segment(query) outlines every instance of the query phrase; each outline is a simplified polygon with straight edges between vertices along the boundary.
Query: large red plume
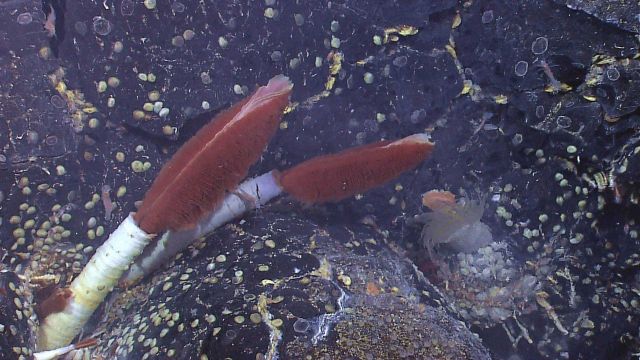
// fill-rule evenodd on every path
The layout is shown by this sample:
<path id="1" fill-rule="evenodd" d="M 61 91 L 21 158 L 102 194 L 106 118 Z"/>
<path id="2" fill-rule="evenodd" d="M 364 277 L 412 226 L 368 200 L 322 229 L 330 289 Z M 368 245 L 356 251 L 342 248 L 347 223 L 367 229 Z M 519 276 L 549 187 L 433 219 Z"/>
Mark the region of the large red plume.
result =
<path id="1" fill-rule="evenodd" d="M 201 216 L 214 210 L 223 199 L 226 193 L 232 191 L 247 175 L 248 169 L 259 157 L 278 127 L 283 111 L 289 101 L 289 96 L 293 86 L 287 77 L 280 75 L 271 79 L 267 85 L 259 88 L 254 94 L 233 106 L 219 115 L 182 146 L 169 162 L 165 164 L 145 196 L 141 207 L 134 217 L 139 227 L 149 234 L 155 234 L 168 230 L 180 230 L 187 229 L 195 225 Z"/>
<path id="2" fill-rule="evenodd" d="M 317 203 L 337 201 L 386 183 L 406 171 L 414 168 L 424 160 L 432 151 L 434 144 L 429 141 L 427 134 L 416 134 L 396 141 L 382 141 L 343 151 L 335 154 L 316 157 L 283 172 L 279 178 L 279 182 L 285 191 L 298 200 L 307 203 Z"/>

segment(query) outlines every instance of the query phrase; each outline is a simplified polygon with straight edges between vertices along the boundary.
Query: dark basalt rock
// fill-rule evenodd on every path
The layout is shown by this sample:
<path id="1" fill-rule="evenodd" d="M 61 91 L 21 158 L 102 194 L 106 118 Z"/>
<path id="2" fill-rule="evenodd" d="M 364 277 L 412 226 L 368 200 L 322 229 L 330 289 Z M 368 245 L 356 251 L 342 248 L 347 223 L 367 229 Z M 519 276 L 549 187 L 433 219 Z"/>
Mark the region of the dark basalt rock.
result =
<path id="1" fill-rule="evenodd" d="M 101 344 L 95 351 L 106 356 L 124 359 L 174 356 L 183 359 L 199 359 L 202 353 L 211 358 L 230 357 L 240 359 L 270 358 L 276 355 L 283 359 L 316 358 L 397 358 L 403 356 L 423 358 L 433 357 L 445 359 L 489 359 L 489 354 L 475 336 L 443 307 L 444 301 L 439 294 L 408 261 L 388 248 L 384 235 L 364 226 L 332 221 L 318 223 L 291 212 L 280 212 L 273 205 L 249 217 L 241 224 L 227 226 L 177 260 L 172 265 L 143 284 L 115 296 L 98 327 L 107 330 L 101 337 Z"/>
<path id="2" fill-rule="evenodd" d="M 35 327 L 34 320 L 33 311 L 30 304 L 29 291 L 28 289 L 14 272 L 0 268 L 0 350 L 0 359 L 10 359 L 27 358 L 30 356 L 34 343 L 33 331 Z"/>
<path id="3" fill-rule="evenodd" d="M 636 4 L 627 4 L 612 0 L 605 0 L 601 1 L 593 0 L 554 0 L 554 2 L 565 6 L 570 9 L 583 12 L 592 16 L 605 23 L 626 31 L 637 33 L 640 31 L 640 27 L 638 15 L 640 14 L 640 7 Z"/>

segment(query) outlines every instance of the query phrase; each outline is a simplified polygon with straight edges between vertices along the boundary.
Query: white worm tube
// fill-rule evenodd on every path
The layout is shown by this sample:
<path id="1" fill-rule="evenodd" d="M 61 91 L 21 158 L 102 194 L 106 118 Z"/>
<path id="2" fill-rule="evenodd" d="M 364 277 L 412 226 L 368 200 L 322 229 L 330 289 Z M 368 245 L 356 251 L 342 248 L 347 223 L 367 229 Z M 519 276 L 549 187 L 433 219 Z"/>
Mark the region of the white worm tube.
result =
<path id="1" fill-rule="evenodd" d="M 33 360 L 50 360 L 55 359 L 59 356 L 64 355 L 76 349 L 75 345 L 67 345 L 67 346 L 51 350 L 41 351 L 43 352 L 38 352 L 33 354 Z"/>
<path id="2" fill-rule="evenodd" d="M 206 235 L 219 227 L 253 209 L 265 204 L 283 192 L 276 180 L 272 171 L 246 181 L 239 185 L 235 191 L 226 196 L 224 200 L 217 210 L 202 218 L 193 229 L 181 231 L 168 231 L 159 239 L 146 248 L 141 256 L 137 258 L 121 280 L 121 286 L 131 286 L 169 261 L 177 254 L 182 251 L 199 238 Z"/>
<path id="3" fill-rule="evenodd" d="M 72 294 L 63 311 L 52 313 L 42 320 L 38 335 L 38 350 L 48 350 L 67 346 L 81 330 L 96 309 L 117 284 L 122 275 L 137 256 L 139 256 L 152 238 L 136 225 L 130 214 L 99 248 L 82 271 L 72 282 L 69 288 Z"/>

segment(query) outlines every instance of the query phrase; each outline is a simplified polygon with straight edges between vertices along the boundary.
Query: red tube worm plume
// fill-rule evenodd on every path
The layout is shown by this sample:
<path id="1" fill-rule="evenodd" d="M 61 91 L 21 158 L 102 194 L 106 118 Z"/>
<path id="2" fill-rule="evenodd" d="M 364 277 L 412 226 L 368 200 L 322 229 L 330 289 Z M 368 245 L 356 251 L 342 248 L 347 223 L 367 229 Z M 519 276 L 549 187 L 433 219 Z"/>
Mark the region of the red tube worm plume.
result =
<path id="1" fill-rule="evenodd" d="M 304 162 L 282 173 L 278 179 L 284 190 L 298 200 L 307 203 L 317 203 L 337 201 L 386 183 L 406 171 L 414 168 L 419 164 L 432 152 L 434 144 L 429 141 L 426 134 L 417 134 L 395 141 L 382 141 L 343 151 L 336 154 L 320 156 Z"/>
<path id="2" fill-rule="evenodd" d="M 259 88 L 254 94 L 233 106 L 219 115 L 179 149 L 173 157 L 162 169 L 145 196 L 141 207 L 134 217 L 139 227 L 149 234 L 155 234 L 168 230 L 174 231 L 188 229 L 194 226 L 201 216 L 214 210 L 223 199 L 226 193 L 232 191 L 247 174 L 249 167 L 258 160 L 263 150 L 276 131 L 284 109 L 288 103 L 291 90 L 293 86 L 287 77 L 280 75 L 271 79 L 267 85 Z"/>
<path id="3" fill-rule="evenodd" d="M 434 211 L 449 211 L 456 206 L 456 202 L 455 195 L 449 191 L 439 190 L 431 190 L 423 194 L 422 198 L 422 202 L 424 206 Z"/>
<path id="4" fill-rule="evenodd" d="M 68 288 L 61 288 L 56 290 L 41 303 L 36 306 L 35 309 L 38 316 L 41 321 L 46 318 L 50 314 L 55 313 L 64 310 L 67 305 L 69 300 L 73 295 L 72 291 Z"/>
<path id="5" fill-rule="evenodd" d="M 95 338 L 87 338 L 82 340 L 81 340 L 74 344 L 74 348 L 77 349 L 87 348 L 89 347 L 96 346 L 98 342 L 97 341 Z"/>

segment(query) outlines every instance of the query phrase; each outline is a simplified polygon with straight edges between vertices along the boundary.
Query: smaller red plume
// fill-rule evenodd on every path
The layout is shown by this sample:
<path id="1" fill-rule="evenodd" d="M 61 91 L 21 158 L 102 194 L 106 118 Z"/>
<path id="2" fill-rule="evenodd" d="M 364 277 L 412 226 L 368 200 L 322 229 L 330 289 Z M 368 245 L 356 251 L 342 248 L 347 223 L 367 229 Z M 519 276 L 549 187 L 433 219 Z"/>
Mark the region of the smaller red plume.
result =
<path id="1" fill-rule="evenodd" d="M 423 194 L 422 198 L 422 202 L 424 206 L 434 211 L 449 211 L 453 209 L 456 205 L 456 200 L 454 194 L 448 191 L 440 190 L 431 190 Z"/>
<path id="2" fill-rule="evenodd" d="M 69 300 L 73 295 L 72 291 L 68 288 L 61 288 L 56 290 L 48 297 L 41 303 L 37 305 L 35 309 L 40 319 L 44 319 L 50 314 L 59 312 L 65 309 Z"/>
<path id="3" fill-rule="evenodd" d="M 93 338 L 86 338 L 82 340 L 81 340 L 74 344 L 74 349 L 77 349 L 75 350 L 91 347 L 96 346 L 98 343 L 97 339 Z"/>
<path id="4" fill-rule="evenodd" d="M 321 156 L 311 159 L 283 172 L 278 180 L 284 190 L 298 200 L 307 203 L 317 203 L 338 201 L 381 185 L 395 178 L 404 172 L 414 168 L 430 155 L 434 146 L 426 134 L 416 134 L 396 141 L 382 141 L 343 151 L 336 154 Z"/>

